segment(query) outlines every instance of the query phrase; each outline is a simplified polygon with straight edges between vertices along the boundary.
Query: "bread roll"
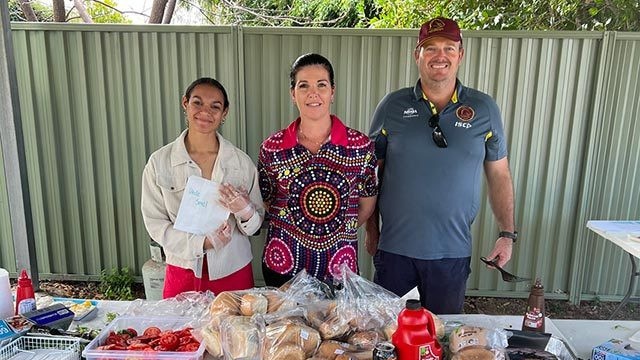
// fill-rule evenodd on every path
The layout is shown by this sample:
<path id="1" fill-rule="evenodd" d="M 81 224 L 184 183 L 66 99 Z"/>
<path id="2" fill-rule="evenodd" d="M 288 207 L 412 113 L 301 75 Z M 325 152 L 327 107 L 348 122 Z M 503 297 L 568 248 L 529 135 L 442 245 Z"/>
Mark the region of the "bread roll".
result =
<path id="1" fill-rule="evenodd" d="M 241 316 L 227 316 L 220 326 L 221 340 L 224 353 L 232 359 L 247 358 L 255 358 L 260 356 L 260 338 L 258 329 L 256 325 L 252 323 L 250 318 Z"/>
<path id="2" fill-rule="evenodd" d="M 316 354 L 318 356 L 330 360 L 334 360 L 337 356 L 353 350 L 349 345 L 350 344 L 341 343 L 337 341 L 331 340 L 324 340 L 320 345 Z"/>
<path id="3" fill-rule="evenodd" d="M 335 360 L 359 360 L 354 356 L 353 356 L 348 353 L 343 353 L 345 354 L 341 354 L 337 356 L 336 356 Z"/>
<path id="4" fill-rule="evenodd" d="M 270 291 L 265 294 L 268 304 L 267 309 L 267 313 L 272 313 L 277 311 L 284 301 L 284 294 L 278 291 Z"/>
<path id="5" fill-rule="evenodd" d="M 436 332 L 436 337 L 441 338 L 445 336 L 445 329 L 444 322 L 436 315 L 429 311 L 432 317 L 434 324 Z"/>
<path id="6" fill-rule="evenodd" d="M 453 355 L 452 360 L 494 360 L 494 353 L 486 348 L 480 347 L 467 347 Z"/>
<path id="7" fill-rule="evenodd" d="M 214 357 L 221 357 L 223 354 L 220 339 L 220 335 L 218 331 L 214 329 L 211 325 L 207 325 L 201 329 L 201 333 L 207 352 Z"/>
<path id="8" fill-rule="evenodd" d="M 334 316 L 319 325 L 318 329 L 323 339 L 335 339 L 340 337 L 346 334 L 350 329 L 348 322 L 342 321 L 338 316 Z"/>
<path id="9" fill-rule="evenodd" d="M 222 292 L 216 296 L 211 304 L 210 309 L 210 313 L 212 316 L 224 314 L 225 315 L 239 315 L 239 303 L 236 295 L 230 292 Z"/>
<path id="10" fill-rule="evenodd" d="M 264 295 L 257 293 L 247 293 L 241 296 L 240 303 L 240 313 L 245 316 L 251 316 L 255 314 L 265 314 L 267 311 L 268 303 L 267 299 Z"/>
<path id="11" fill-rule="evenodd" d="M 376 331 L 371 330 L 365 331 L 356 332 L 350 335 L 347 341 L 350 344 L 356 346 L 360 350 L 373 350 L 375 346 L 378 342 L 382 341 L 382 335 Z"/>
<path id="12" fill-rule="evenodd" d="M 270 350 L 265 357 L 266 360 L 305 360 L 306 356 L 304 350 L 299 346 L 294 344 L 287 343 L 278 345 Z"/>
<path id="13" fill-rule="evenodd" d="M 384 326 L 382 330 L 387 341 L 391 341 L 391 338 L 397 329 L 397 323 L 393 322 L 394 323 L 389 323 Z"/>
<path id="14" fill-rule="evenodd" d="M 450 349 L 452 353 L 460 351 L 467 347 L 487 347 L 487 330 L 483 328 L 465 325 L 455 329 L 450 336 Z"/>
<path id="15" fill-rule="evenodd" d="M 267 348 L 286 343 L 298 345 L 302 348 L 306 356 L 310 357 L 316 352 L 321 340 L 319 332 L 312 328 L 302 324 L 290 323 L 284 324 L 273 324 L 266 327 L 265 337 L 266 335 Z"/>

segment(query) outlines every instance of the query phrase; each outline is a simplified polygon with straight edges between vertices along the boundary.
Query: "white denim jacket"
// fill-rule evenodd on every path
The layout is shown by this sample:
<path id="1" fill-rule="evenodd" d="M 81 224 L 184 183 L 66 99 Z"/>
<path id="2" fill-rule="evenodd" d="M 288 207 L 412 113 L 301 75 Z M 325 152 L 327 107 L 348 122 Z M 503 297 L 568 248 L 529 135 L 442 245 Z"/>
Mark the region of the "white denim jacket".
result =
<path id="1" fill-rule="evenodd" d="M 141 208 L 145 226 L 151 238 L 162 246 L 166 255 L 166 263 L 186 269 L 191 269 L 199 279 L 202 275 L 203 257 L 207 255 L 208 273 L 210 280 L 222 278 L 239 270 L 252 261 L 251 247 L 248 237 L 258 231 L 264 218 L 264 207 L 259 187 L 256 167 L 248 155 L 218 134 L 219 148 L 211 179 L 220 183 L 228 183 L 236 187 L 242 187 L 248 190 L 251 201 L 257 210 L 253 216 L 245 222 L 231 214 L 229 222 L 232 228 L 231 241 L 221 249 L 204 251 L 203 247 L 205 239 L 204 235 L 197 235 L 173 229 L 188 177 L 192 175 L 202 176 L 201 169 L 189 156 L 184 141 L 188 130 L 184 130 L 175 141 L 162 147 L 151 155 L 143 171 Z"/>

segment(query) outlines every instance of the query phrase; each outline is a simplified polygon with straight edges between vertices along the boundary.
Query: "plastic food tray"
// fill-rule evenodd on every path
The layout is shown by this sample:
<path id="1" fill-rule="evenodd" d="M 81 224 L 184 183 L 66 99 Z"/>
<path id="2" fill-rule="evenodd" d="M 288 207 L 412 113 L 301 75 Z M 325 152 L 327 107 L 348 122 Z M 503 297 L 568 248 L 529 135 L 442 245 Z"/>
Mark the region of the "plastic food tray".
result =
<path id="1" fill-rule="evenodd" d="M 80 340 L 66 337 L 50 337 L 22 336 L 8 344 L 0 349 L 0 360 L 16 360 L 25 359 L 42 360 L 47 359 L 54 360 L 73 360 L 80 359 Z"/>
<path id="2" fill-rule="evenodd" d="M 96 347 L 103 345 L 111 331 L 116 331 L 128 328 L 133 328 L 141 335 L 147 327 L 154 326 L 159 327 L 162 331 L 169 330 L 178 330 L 190 327 L 194 319 L 186 317 L 147 317 L 123 316 L 115 318 L 106 328 L 105 327 L 97 337 L 88 344 L 82 354 L 88 360 L 97 359 L 95 360 L 144 359 L 154 359 L 200 360 L 204 358 L 205 345 L 202 341 L 197 351 L 193 352 L 173 352 L 169 351 L 159 352 L 129 351 L 131 350 L 100 350 Z"/>

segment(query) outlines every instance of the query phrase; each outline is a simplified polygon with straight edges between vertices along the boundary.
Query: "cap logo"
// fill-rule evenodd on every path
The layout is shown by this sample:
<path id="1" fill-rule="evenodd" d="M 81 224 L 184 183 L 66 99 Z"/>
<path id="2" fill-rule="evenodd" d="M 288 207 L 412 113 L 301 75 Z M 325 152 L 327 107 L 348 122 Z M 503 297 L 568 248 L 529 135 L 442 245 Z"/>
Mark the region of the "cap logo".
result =
<path id="1" fill-rule="evenodd" d="M 444 30 L 445 24 L 442 20 L 438 19 L 433 19 L 429 24 L 429 32 L 439 32 Z"/>

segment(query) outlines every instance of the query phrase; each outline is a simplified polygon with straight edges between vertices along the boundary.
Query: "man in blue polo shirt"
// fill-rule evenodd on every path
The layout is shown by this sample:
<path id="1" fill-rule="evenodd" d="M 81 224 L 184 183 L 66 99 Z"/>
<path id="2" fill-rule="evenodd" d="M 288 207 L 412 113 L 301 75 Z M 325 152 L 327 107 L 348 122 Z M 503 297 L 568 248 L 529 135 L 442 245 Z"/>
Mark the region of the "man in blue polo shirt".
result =
<path id="1" fill-rule="evenodd" d="M 517 234 L 515 230 L 513 185 L 507 157 L 507 146 L 500 112 L 494 100 L 486 94 L 462 85 L 457 78 L 457 70 L 463 58 L 464 52 L 459 26 L 451 19 L 435 18 L 422 25 L 414 55 L 420 76 L 415 86 L 392 92 L 383 98 L 375 111 L 369 135 L 375 142 L 381 185 L 378 201 L 380 219 L 376 214 L 368 220 L 366 245 L 369 253 L 374 256 L 375 273 L 374 281 L 400 296 L 417 286 L 423 306 L 437 314 L 462 313 L 472 251 L 471 226 L 479 209 L 483 171 L 487 179 L 489 199 L 500 230 L 494 247 L 487 257 L 503 267 L 510 259 Z"/>

